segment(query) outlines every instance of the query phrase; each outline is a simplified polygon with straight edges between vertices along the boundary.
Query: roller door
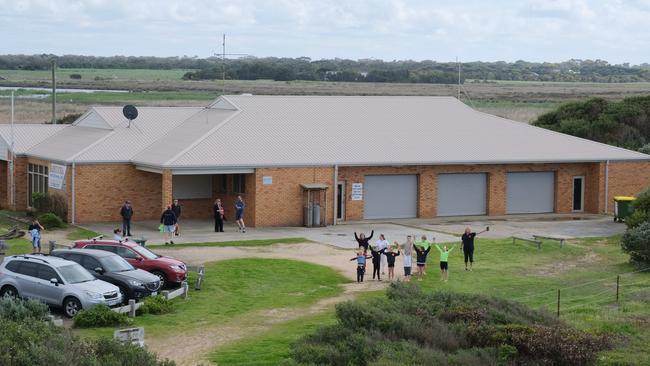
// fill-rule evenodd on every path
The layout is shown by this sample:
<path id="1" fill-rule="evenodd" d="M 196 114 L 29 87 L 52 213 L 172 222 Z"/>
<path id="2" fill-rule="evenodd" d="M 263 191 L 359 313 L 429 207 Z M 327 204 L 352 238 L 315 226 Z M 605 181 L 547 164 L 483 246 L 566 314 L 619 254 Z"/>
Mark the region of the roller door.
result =
<path id="1" fill-rule="evenodd" d="M 437 212 L 438 216 L 486 215 L 487 191 L 487 177 L 485 173 L 464 173 L 460 174 L 437 174 Z"/>
<path id="2" fill-rule="evenodd" d="M 417 216 L 417 175 L 370 175 L 365 177 L 365 182 L 363 192 L 364 198 L 364 219 L 403 218 L 412 218 Z"/>
<path id="3" fill-rule="evenodd" d="M 555 177 L 554 172 L 512 172 L 507 174 L 507 200 L 506 213 L 511 214 L 536 213 L 547 213 L 554 212 L 554 199 Z"/>

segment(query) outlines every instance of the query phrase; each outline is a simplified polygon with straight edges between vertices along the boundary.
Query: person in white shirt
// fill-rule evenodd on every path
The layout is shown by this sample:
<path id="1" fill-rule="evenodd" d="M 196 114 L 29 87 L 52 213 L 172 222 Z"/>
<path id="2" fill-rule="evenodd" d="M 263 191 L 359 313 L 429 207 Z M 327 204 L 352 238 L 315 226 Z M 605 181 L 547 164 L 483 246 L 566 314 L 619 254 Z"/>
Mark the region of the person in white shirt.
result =
<path id="1" fill-rule="evenodd" d="M 380 234 L 379 238 L 376 242 L 375 246 L 376 250 L 381 251 L 385 250 L 389 247 L 389 243 L 385 238 L 384 234 Z M 386 266 L 386 258 L 383 256 L 381 256 L 381 261 L 380 266 L 382 274 L 386 274 L 384 270 Z"/>

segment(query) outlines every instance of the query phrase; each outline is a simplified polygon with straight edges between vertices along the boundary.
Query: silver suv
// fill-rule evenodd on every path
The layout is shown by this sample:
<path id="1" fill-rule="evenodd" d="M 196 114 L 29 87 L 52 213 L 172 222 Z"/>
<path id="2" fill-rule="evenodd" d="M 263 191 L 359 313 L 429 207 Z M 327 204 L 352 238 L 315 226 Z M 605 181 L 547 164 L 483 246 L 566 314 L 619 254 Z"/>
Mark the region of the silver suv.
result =
<path id="1" fill-rule="evenodd" d="M 6 257 L 0 266 L 0 296 L 22 297 L 36 299 L 57 307 L 62 307 L 65 315 L 72 318 L 82 309 L 87 309 L 100 304 L 111 306 L 119 305 L 122 301 L 122 296 L 117 287 L 109 283 L 96 279 L 91 273 L 75 262 L 51 256 L 33 255 L 16 255 Z"/>

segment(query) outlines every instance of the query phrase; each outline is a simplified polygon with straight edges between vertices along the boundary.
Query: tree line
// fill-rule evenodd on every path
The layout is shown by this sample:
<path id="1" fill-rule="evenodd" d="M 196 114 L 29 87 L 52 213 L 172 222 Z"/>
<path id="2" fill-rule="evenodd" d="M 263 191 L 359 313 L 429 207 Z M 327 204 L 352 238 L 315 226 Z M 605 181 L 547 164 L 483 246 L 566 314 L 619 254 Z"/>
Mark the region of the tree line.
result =
<path id="1" fill-rule="evenodd" d="M 247 57 L 221 60 L 217 57 L 202 58 L 185 56 L 181 57 L 115 56 L 106 57 L 71 55 L 56 56 L 49 54 L 38 55 L 0 55 L 0 69 L 46 70 L 50 68 L 51 60 L 56 57 L 58 66 L 62 68 L 171 69 L 193 69 L 184 75 L 185 80 L 209 80 L 222 78 L 224 71 L 227 79 L 244 80 L 271 79 L 280 81 L 303 80 L 339 81 L 438 83 L 458 83 L 458 64 L 451 62 L 400 60 L 387 61 L 375 59 L 329 59 L 313 60 L 307 57 L 291 58 L 265 57 Z M 514 62 L 469 62 L 461 63 L 461 83 L 466 79 L 477 80 L 591 82 L 633 82 L 650 81 L 650 64 L 633 65 L 627 64 L 611 64 L 603 60 L 585 60 L 573 59 L 568 61 L 555 63 L 518 61 Z"/>

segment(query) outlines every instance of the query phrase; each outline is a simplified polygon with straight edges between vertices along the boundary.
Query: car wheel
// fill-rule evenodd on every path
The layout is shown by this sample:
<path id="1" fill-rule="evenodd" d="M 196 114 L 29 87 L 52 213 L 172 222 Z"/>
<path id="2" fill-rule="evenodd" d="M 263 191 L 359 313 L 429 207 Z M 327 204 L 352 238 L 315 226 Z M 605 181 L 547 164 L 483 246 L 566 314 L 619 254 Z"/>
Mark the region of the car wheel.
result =
<path id="1" fill-rule="evenodd" d="M 165 273 L 161 271 L 157 270 L 150 272 L 158 277 L 160 281 L 159 290 L 161 290 L 165 288 L 167 284 L 167 281 Z"/>
<path id="2" fill-rule="evenodd" d="M 0 290 L 0 297 L 4 298 L 5 297 L 14 298 L 18 298 L 18 292 L 16 288 L 12 286 L 8 285 L 7 285 Z"/>
<path id="3" fill-rule="evenodd" d="M 63 304 L 63 308 L 65 316 L 69 318 L 73 318 L 81 309 L 82 311 L 82 306 L 79 300 L 73 297 L 68 297 L 64 300 Z"/>

